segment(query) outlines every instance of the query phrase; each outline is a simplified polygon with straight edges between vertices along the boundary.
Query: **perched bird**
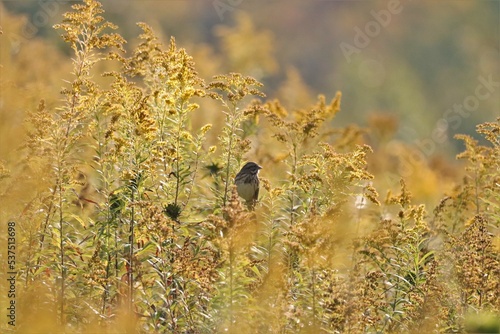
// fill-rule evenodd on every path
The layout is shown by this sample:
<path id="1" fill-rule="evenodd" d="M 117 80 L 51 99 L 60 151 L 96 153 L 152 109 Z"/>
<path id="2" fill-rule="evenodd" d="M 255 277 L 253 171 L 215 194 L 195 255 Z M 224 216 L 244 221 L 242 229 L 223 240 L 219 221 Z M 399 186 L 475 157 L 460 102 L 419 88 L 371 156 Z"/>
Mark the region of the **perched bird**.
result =
<path id="1" fill-rule="evenodd" d="M 247 162 L 238 173 L 235 178 L 235 184 L 237 188 L 238 195 L 245 200 L 248 208 L 253 209 L 257 201 L 259 193 L 259 184 L 258 171 L 263 168 L 257 164 L 253 162 Z"/>

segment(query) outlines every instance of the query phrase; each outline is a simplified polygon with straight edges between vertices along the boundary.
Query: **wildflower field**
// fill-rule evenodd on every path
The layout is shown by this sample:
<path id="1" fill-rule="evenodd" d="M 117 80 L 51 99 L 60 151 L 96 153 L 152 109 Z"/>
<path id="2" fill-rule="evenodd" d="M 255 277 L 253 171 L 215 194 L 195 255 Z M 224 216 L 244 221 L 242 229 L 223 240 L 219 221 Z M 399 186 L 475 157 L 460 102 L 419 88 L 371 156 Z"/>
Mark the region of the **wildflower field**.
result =
<path id="1" fill-rule="evenodd" d="M 60 94 L 45 92 L 34 76 L 2 58 L 0 84 L 2 110 L 0 172 L 0 199 L 1 333 L 472 333 L 500 333 L 500 117 L 476 126 L 478 138 L 458 134 L 454 140 L 463 142 L 464 150 L 457 157 L 461 163 L 450 167 L 439 161 L 429 165 L 412 146 L 394 138 L 398 121 L 385 114 L 373 115 L 368 128 L 354 125 L 337 127 L 336 116 L 343 112 L 341 91 L 317 96 L 315 104 L 299 107 L 266 97 L 266 86 L 246 73 L 212 73 L 212 79 L 206 81 L 197 74 L 197 61 L 173 38 L 160 37 L 147 23 L 137 23 L 141 30 L 132 52 L 124 52 L 125 41 L 116 25 L 108 21 L 100 2 L 89 0 L 74 5 L 56 27 L 67 47 L 72 62 L 62 62 L 57 55 L 45 54 L 47 61 L 40 70 L 45 80 L 65 84 Z M 247 160 L 261 164 L 259 201 L 254 210 L 248 210 L 236 193 L 233 178 Z M 7 110 L 20 101 L 38 101 L 27 105 L 25 116 L 8 115 Z M 22 77 L 33 96 L 16 96 L 16 83 Z M 413 172 L 407 174 L 407 161 L 413 161 Z M 35 43 L 34 55 L 45 49 Z"/>

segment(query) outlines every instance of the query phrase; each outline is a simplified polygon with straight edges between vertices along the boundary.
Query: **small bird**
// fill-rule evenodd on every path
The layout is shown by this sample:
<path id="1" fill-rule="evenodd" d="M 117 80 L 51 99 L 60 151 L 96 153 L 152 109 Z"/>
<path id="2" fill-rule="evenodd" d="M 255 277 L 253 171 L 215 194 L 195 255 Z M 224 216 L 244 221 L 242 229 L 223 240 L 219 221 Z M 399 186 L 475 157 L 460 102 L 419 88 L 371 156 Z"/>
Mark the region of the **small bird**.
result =
<path id="1" fill-rule="evenodd" d="M 263 168 L 257 164 L 253 162 L 247 162 L 238 173 L 235 178 L 235 184 L 237 188 L 238 195 L 246 201 L 246 204 L 249 209 L 253 209 L 257 201 L 259 193 L 259 184 L 258 171 Z"/>

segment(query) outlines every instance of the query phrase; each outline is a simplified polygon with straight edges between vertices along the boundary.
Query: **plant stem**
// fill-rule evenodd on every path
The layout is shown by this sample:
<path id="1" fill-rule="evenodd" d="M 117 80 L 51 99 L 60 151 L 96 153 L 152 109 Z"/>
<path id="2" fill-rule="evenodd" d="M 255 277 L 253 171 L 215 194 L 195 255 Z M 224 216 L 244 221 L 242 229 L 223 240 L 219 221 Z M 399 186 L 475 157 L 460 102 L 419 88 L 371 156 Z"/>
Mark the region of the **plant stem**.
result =
<path id="1" fill-rule="evenodd" d="M 175 174 L 176 179 L 176 183 L 175 198 L 174 203 L 177 207 L 178 203 L 178 198 L 179 196 L 181 179 L 180 174 L 180 159 L 181 133 L 183 123 L 182 110 L 183 106 L 181 104 L 179 112 L 178 113 L 177 130 L 176 139 L 176 155 L 175 162 L 176 176 Z"/>
<path id="2" fill-rule="evenodd" d="M 290 218 L 290 226 L 293 226 L 294 222 L 295 214 L 294 212 L 295 208 L 295 199 L 296 195 L 295 190 L 296 177 L 297 167 L 297 146 L 294 142 L 293 145 L 292 158 L 293 160 L 292 165 L 292 169 L 291 174 L 293 179 L 292 180 L 292 195 L 291 199 Z"/>
<path id="3" fill-rule="evenodd" d="M 59 178 L 58 186 L 59 190 L 59 221 L 60 227 L 59 225 L 60 249 L 60 255 L 61 275 L 60 310 L 60 322 L 63 326 L 64 322 L 64 310 L 65 306 L 64 302 L 65 292 L 65 274 L 66 276 L 65 267 L 65 263 L 64 258 L 65 254 L 64 249 L 64 242 L 63 219 L 63 208 L 62 185 Z"/>
<path id="4" fill-rule="evenodd" d="M 230 295 L 229 296 L 229 307 L 230 319 L 230 323 L 229 327 L 231 327 L 233 322 L 233 287 L 234 281 L 233 283 L 234 277 L 233 279 L 234 273 L 234 253 L 232 241 L 230 241 L 229 250 L 229 290 Z"/>
<path id="5" fill-rule="evenodd" d="M 227 199 L 227 195 L 229 183 L 230 167 L 231 159 L 232 155 L 233 137 L 235 133 L 235 121 L 236 105 L 233 104 L 232 116 L 230 113 L 230 122 L 231 126 L 229 138 L 227 158 L 226 165 L 226 173 L 225 184 L 223 200 L 223 206 L 226 206 Z"/>
<path id="6" fill-rule="evenodd" d="M 129 242 L 130 246 L 129 251 L 129 267 L 128 274 L 129 294 L 129 298 L 128 302 L 129 312 L 132 312 L 133 308 L 132 309 L 133 299 L 133 267 L 134 245 L 134 229 L 135 209 L 134 205 L 135 195 L 135 189 L 137 184 L 132 187 L 131 196 L 131 200 L 132 206 L 131 210 L 130 231 Z M 138 183 L 138 179 L 136 182 Z"/>

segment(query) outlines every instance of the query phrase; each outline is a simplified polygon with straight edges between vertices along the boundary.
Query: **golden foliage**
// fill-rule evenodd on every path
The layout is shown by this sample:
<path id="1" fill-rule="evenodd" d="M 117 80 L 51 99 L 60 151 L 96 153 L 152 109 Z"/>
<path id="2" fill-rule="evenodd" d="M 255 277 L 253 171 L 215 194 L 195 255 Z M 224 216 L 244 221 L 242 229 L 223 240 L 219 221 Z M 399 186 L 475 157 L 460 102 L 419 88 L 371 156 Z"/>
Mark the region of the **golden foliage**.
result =
<path id="1" fill-rule="evenodd" d="M 308 107 L 308 93 L 283 105 L 278 99 L 264 101 L 263 85 L 256 78 L 238 73 L 216 74 L 208 85 L 199 77 L 193 58 L 171 38 L 166 47 L 150 26 L 140 22 L 142 33 L 130 57 L 123 53 L 124 38 L 107 30 L 118 28 L 104 19 L 102 5 L 94 0 L 77 3 L 58 26 L 73 52 L 71 77 L 58 102 L 52 96 L 30 100 L 22 144 L 0 160 L 0 200 L 10 206 L 2 210 L 0 218 L 17 222 L 17 276 L 19 327 L 23 332 L 150 332 L 231 333 L 406 332 L 462 332 L 473 329 L 472 315 L 493 318 L 500 313 L 499 295 L 500 119 L 479 125 L 476 131 L 488 141 L 485 145 L 470 136 L 460 135 L 466 150 L 457 157 L 466 161 L 465 174 L 430 212 L 428 200 L 441 195 L 437 184 L 441 174 L 423 159 L 408 168 L 404 159 L 415 157 L 415 150 L 393 138 L 399 122 L 386 115 L 374 115 L 367 130 L 354 125 L 336 129 L 334 117 L 340 111 L 341 93 L 336 93 L 329 103 L 322 94 Z M 257 33 L 248 17 L 240 16 L 237 31 L 220 28 L 224 46 L 233 65 L 258 77 L 275 69 L 270 36 Z M 262 163 L 261 196 L 254 212 L 247 211 L 232 184 L 236 172 L 246 158 Z M 297 73 L 291 71 L 288 90 L 303 90 Z M 256 66 L 249 50 L 258 45 L 263 67 Z M 400 182 L 397 194 L 383 180 L 390 177 Z M 248 37 L 248 46 L 237 50 L 241 36 Z M 9 80 L 16 81 L 16 71 L 6 71 Z M 388 193 L 383 202 L 378 196 L 379 189 Z M 222 120 L 217 124 L 205 124 L 208 118 Z M 499 323 L 491 320 L 491 328 L 498 330 Z M 101 64 L 112 61 L 111 70 Z M 365 136 L 375 141 L 369 147 Z"/>

